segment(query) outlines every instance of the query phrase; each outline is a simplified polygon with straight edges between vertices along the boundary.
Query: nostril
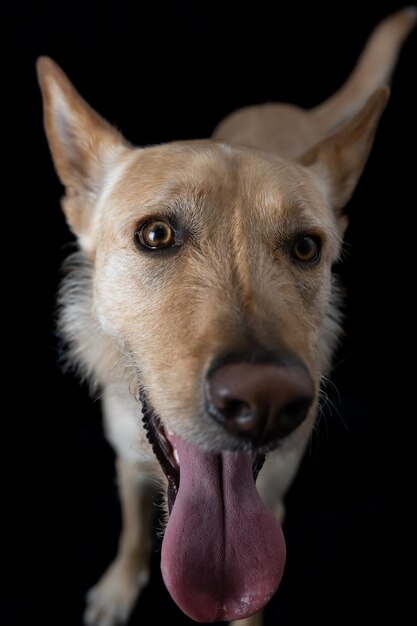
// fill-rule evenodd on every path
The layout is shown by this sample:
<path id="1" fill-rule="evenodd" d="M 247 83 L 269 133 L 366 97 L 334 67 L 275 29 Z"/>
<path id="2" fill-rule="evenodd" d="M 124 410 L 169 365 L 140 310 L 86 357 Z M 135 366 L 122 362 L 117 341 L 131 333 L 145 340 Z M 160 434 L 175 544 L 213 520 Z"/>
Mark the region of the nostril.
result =
<path id="1" fill-rule="evenodd" d="M 225 405 L 222 411 L 225 417 L 225 419 L 235 423 L 238 426 L 243 428 L 247 425 L 252 427 L 253 419 L 253 412 L 250 406 L 247 402 L 237 399 L 230 399 L 225 402 Z"/>
<path id="2" fill-rule="evenodd" d="M 231 399 L 225 403 L 225 406 L 222 412 L 231 429 L 236 429 L 242 433 L 249 432 L 252 430 L 254 424 L 255 416 L 253 409 L 246 401 Z"/>
<path id="3" fill-rule="evenodd" d="M 243 426 L 252 424 L 253 418 L 253 412 L 248 402 L 237 399 L 226 399 L 222 398 L 222 401 L 215 404 L 210 402 L 207 407 L 209 414 L 218 421 L 224 424 L 234 425 L 245 427 Z"/>
<path id="4" fill-rule="evenodd" d="M 289 403 L 279 412 L 277 423 L 279 426 L 279 436 L 284 437 L 289 434 L 302 423 L 305 419 L 312 403 L 312 398 L 302 398 Z"/>
<path id="5" fill-rule="evenodd" d="M 287 405 L 286 410 L 290 416 L 293 422 L 300 422 L 304 420 L 307 414 L 312 402 L 312 398 L 303 398 L 292 402 Z"/>

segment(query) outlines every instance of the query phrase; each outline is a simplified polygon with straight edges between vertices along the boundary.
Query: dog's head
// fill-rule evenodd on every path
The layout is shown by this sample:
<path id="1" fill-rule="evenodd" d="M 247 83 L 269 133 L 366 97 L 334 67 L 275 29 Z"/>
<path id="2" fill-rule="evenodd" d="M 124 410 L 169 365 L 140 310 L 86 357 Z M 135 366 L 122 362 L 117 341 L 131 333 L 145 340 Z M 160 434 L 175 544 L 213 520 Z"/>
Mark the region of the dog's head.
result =
<path id="1" fill-rule="evenodd" d="M 103 332 L 116 339 L 130 358 L 153 432 L 164 467 L 175 483 L 178 479 L 171 447 L 180 439 L 184 456 L 188 445 L 213 453 L 223 450 L 263 450 L 284 442 L 289 447 L 305 440 L 313 424 L 321 376 L 328 365 L 337 333 L 331 269 L 339 254 L 346 220 L 340 212 L 352 193 L 370 151 L 377 123 L 387 99 L 387 89 L 377 91 L 362 111 L 340 129 L 294 163 L 274 155 L 210 141 L 181 142 L 142 149 L 133 148 L 80 98 L 61 71 L 49 60 L 41 60 L 39 67 L 45 106 L 46 129 L 57 172 L 67 191 L 62 207 L 85 255 L 94 263 L 94 313 Z"/>
<path id="2" fill-rule="evenodd" d="M 131 354 L 149 401 L 168 429 L 207 448 L 238 448 L 249 442 L 266 446 L 291 427 L 292 403 L 302 409 L 293 411 L 293 429 L 310 430 L 321 375 L 327 366 L 334 341 L 335 321 L 333 317 L 331 267 L 339 255 L 345 220 L 339 212 L 351 195 L 369 152 L 377 121 L 386 100 L 386 91 L 380 89 L 353 121 L 294 163 L 269 154 L 209 141 L 181 142 L 143 149 L 134 149 L 84 102 L 51 60 L 40 62 L 40 75 L 45 101 L 46 128 L 57 171 L 67 190 L 63 205 L 69 225 L 78 238 L 82 249 L 95 265 L 94 292 L 96 313 L 105 332 L 117 338 Z M 276 382 L 289 388 L 288 397 L 274 398 L 266 388 Z M 262 404 L 257 395 L 272 396 Z"/>

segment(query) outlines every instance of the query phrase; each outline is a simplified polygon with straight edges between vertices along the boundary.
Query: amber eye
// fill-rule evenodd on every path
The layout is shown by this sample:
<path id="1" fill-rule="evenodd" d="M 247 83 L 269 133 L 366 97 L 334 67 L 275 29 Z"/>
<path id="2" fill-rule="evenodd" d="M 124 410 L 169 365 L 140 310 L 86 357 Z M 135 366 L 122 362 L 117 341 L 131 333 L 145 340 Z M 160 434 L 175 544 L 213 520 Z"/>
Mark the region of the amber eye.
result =
<path id="1" fill-rule="evenodd" d="M 168 223 L 161 220 L 150 220 L 139 227 L 135 233 L 135 240 L 142 246 L 149 249 L 156 250 L 172 247 L 176 244 L 175 233 L 172 227 Z"/>
<path id="2" fill-rule="evenodd" d="M 320 239 L 316 237 L 303 235 L 296 238 L 291 249 L 291 256 L 295 262 L 303 264 L 313 264 L 318 262 L 320 258 Z"/>

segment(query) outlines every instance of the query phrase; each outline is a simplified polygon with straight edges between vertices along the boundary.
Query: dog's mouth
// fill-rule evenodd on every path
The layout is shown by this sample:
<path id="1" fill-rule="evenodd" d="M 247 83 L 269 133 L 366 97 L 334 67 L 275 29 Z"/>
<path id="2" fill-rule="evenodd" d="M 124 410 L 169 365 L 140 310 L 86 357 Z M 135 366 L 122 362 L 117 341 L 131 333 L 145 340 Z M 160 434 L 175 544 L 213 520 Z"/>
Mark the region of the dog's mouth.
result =
<path id="1" fill-rule="evenodd" d="M 178 492 L 180 481 L 180 464 L 175 435 L 163 426 L 159 417 L 150 404 L 143 389 L 141 389 L 139 393 L 143 416 L 142 420 L 146 433 L 147 438 L 152 447 L 154 453 L 168 481 L 167 500 L 169 513 L 171 513 Z M 252 453 L 252 469 L 254 482 L 255 482 L 263 466 L 266 459 L 266 453 L 260 450 L 254 450 Z"/>
<path id="2" fill-rule="evenodd" d="M 265 454 L 256 452 L 234 452 L 227 450 L 215 453 L 207 452 L 181 439 L 166 429 L 141 389 L 139 396 L 142 404 L 143 420 L 148 439 L 168 481 L 168 504 L 170 515 L 162 546 L 161 568 L 165 583 L 174 600 L 183 611 L 196 621 L 205 622 L 243 619 L 260 610 L 270 599 L 280 583 L 285 563 L 285 544 L 281 528 L 276 520 L 266 508 L 255 487 L 255 480 L 265 460 Z"/>

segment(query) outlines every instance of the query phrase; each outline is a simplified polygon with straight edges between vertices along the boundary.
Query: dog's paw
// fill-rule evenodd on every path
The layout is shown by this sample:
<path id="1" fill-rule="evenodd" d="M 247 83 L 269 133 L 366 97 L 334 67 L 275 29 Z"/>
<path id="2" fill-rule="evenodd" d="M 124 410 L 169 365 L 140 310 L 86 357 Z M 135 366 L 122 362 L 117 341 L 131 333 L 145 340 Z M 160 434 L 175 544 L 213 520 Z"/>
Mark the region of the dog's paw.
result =
<path id="1" fill-rule="evenodd" d="M 87 606 L 84 615 L 84 624 L 87 626 L 114 626 L 126 623 L 132 611 L 140 593 L 143 588 L 147 584 L 149 577 L 149 572 L 146 570 L 142 570 L 139 575 L 130 571 L 118 563 L 114 563 L 108 569 L 96 585 L 87 592 L 86 599 Z"/>

